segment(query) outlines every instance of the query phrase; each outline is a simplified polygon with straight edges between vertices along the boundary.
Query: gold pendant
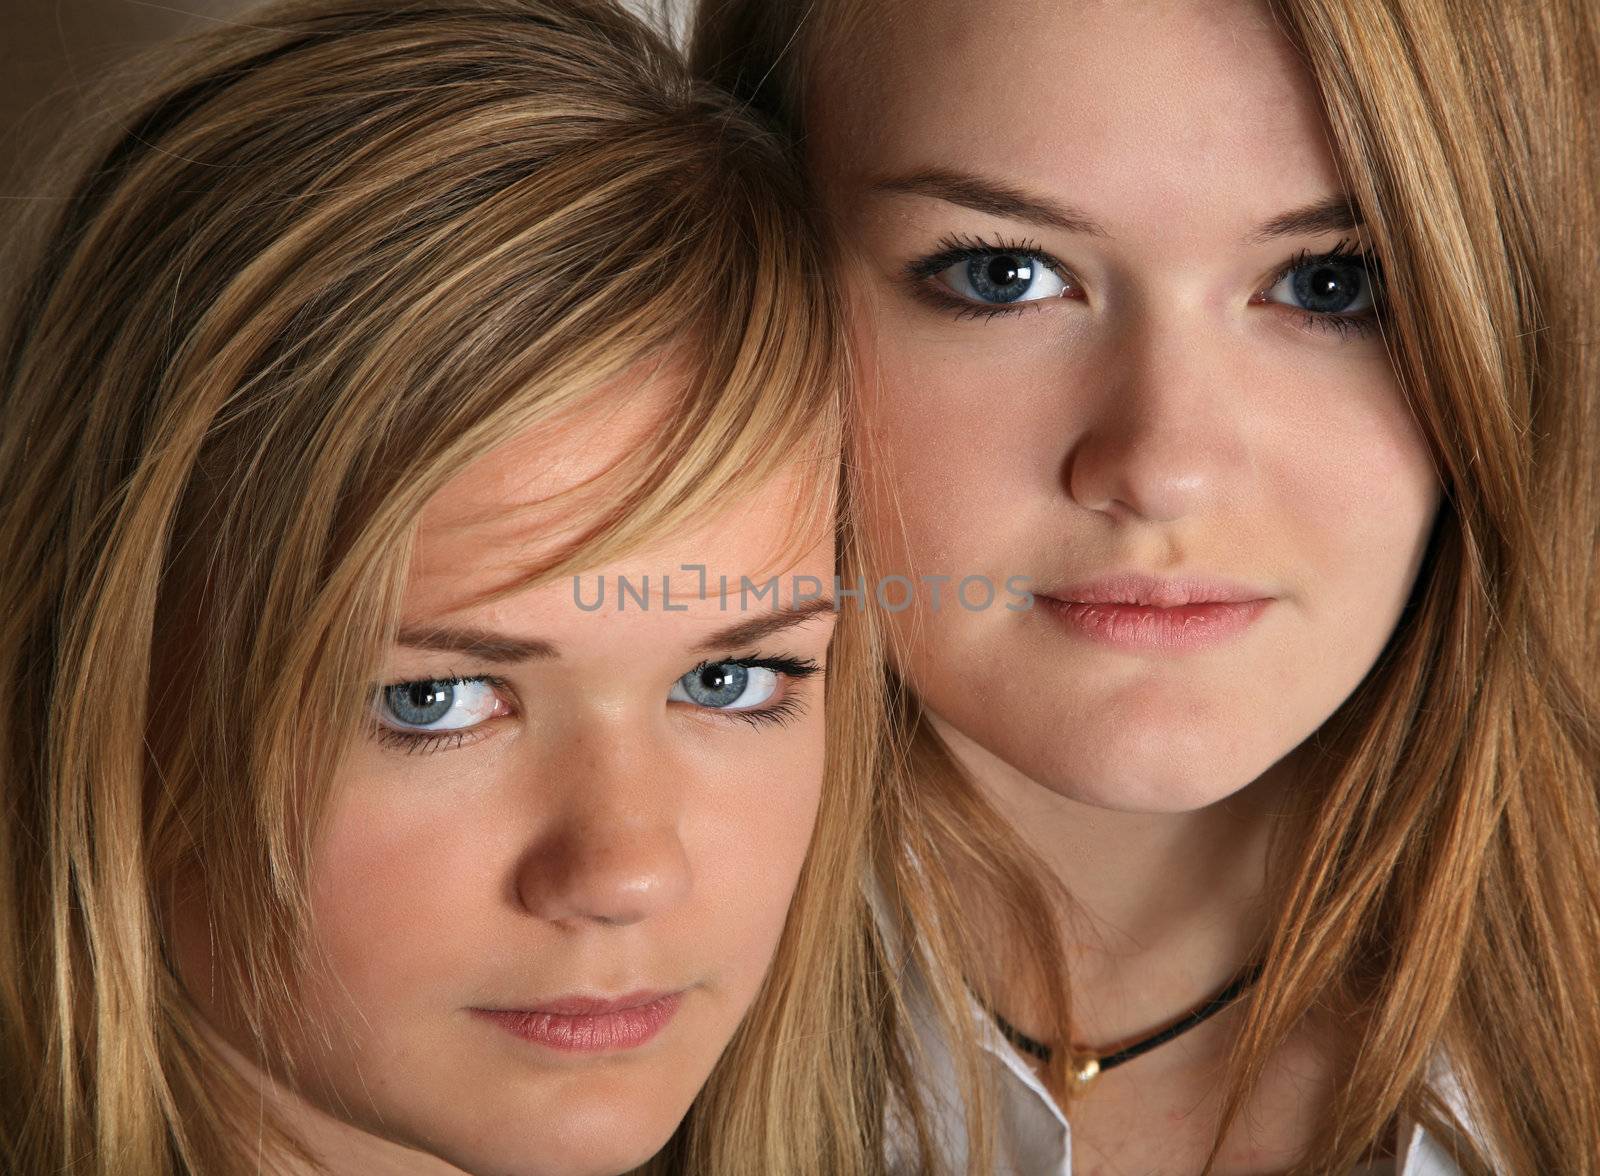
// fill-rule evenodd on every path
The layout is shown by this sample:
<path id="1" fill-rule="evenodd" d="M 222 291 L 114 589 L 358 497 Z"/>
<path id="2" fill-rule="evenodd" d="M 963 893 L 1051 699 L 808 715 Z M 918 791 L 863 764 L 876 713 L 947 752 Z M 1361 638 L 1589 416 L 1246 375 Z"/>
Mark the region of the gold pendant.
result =
<path id="1" fill-rule="evenodd" d="M 1091 1057 L 1076 1069 L 1074 1074 L 1076 1081 L 1079 1086 L 1085 1085 L 1100 1073 L 1100 1063 L 1098 1059 Z"/>

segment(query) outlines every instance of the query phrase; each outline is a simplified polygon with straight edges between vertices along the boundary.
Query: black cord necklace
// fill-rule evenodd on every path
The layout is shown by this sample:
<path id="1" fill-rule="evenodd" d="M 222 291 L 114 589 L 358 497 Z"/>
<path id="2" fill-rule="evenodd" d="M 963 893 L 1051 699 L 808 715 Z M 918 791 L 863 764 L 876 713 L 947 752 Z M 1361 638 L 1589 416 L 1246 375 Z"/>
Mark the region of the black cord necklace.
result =
<path id="1" fill-rule="evenodd" d="M 1260 964 L 1251 964 L 1244 968 L 1223 990 L 1160 1031 L 1099 1056 L 1092 1055 L 1074 1071 L 1076 1080 L 1081 1087 L 1102 1072 L 1121 1065 L 1150 1051 L 1200 1024 L 1234 1002 L 1260 976 Z M 1000 1030 L 1010 1043 L 1021 1052 L 1048 1064 L 1053 1055 L 1052 1047 L 1023 1033 L 992 1008 L 991 1014 Z"/>

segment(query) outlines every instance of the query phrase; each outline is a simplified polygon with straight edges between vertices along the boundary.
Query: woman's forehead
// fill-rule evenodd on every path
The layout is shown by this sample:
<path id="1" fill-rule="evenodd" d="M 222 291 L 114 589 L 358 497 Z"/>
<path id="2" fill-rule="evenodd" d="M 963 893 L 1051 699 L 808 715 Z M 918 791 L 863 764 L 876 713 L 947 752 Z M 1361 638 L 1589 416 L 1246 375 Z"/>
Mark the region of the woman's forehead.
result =
<path id="1" fill-rule="evenodd" d="M 668 418 L 685 378 L 675 367 L 641 364 L 606 383 L 575 410 L 509 437 L 460 470 L 425 506 L 420 521 L 423 535 L 460 533 L 514 526 L 536 529 L 558 526 L 562 518 L 586 508 L 582 489 L 646 444 Z"/>
<path id="2" fill-rule="evenodd" d="M 680 610 L 711 617 L 756 607 L 788 606 L 805 596 L 831 598 L 834 553 L 831 526 L 823 525 L 799 533 L 797 509 L 808 474 L 796 465 L 700 522 L 656 537 L 602 567 L 593 567 L 558 581 L 520 587 L 528 568 L 560 543 L 515 515 L 456 532 L 437 528 L 422 535 L 410 571 L 402 610 L 406 624 L 429 624 L 466 618 L 476 625 L 507 620 L 511 630 L 526 630 L 535 622 L 545 633 L 566 633 L 592 609 L 604 610 L 609 630 L 621 631 L 612 613 L 635 613 L 633 627 L 658 628 Z M 632 609 L 622 600 L 624 580 L 633 596 Z"/>
<path id="3" fill-rule="evenodd" d="M 523 580 L 529 568 L 557 556 L 616 508 L 617 488 L 606 471 L 660 441 L 663 430 L 670 428 L 689 375 L 681 361 L 643 362 L 601 387 L 584 406 L 566 416 L 513 435 L 465 467 L 430 500 L 420 516 L 409 578 L 407 610 L 445 611 Z M 674 571 L 680 562 L 717 562 L 734 577 L 772 569 L 799 551 L 810 551 L 831 540 L 831 520 L 820 519 L 817 534 L 797 534 L 794 527 L 819 475 L 814 462 L 799 458 L 771 479 L 699 521 L 647 541 L 612 570 L 640 576 Z"/>
<path id="4" fill-rule="evenodd" d="M 1302 190 L 1263 195 L 1252 216 L 1266 216 L 1312 191 L 1335 191 L 1337 175 L 1314 85 L 1294 49 L 1257 0 L 1110 4 L 1071 0 L 976 7 L 953 0 L 918 0 L 915 19 L 884 19 L 881 34 L 853 44 L 835 66 L 819 71 L 808 113 L 813 161 L 832 185 L 854 194 L 885 177 L 931 167 L 957 169 L 1024 183 L 1070 197 L 1110 223 L 1135 179 L 1141 196 L 1159 212 L 1167 183 L 1190 195 L 1210 187 L 1222 194 L 1279 177 Z M 908 0 L 891 0 L 906 16 Z"/>

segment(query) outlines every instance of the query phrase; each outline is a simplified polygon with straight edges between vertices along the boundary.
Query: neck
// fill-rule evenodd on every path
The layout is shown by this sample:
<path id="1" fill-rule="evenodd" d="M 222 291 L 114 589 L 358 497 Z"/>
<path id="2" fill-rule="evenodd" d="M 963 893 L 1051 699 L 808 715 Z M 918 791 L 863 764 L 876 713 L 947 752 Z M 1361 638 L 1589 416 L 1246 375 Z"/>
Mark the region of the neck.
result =
<path id="1" fill-rule="evenodd" d="M 1072 902 L 1059 919 L 1071 989 L 1075 1045 L 1097 1048 L 1143 1036 L 1180 1016 L 1220 991 L 1254 956 L 1266 927 L 1265 883 L 1269 840 L 1286 790 L 1295 774 L 1288 761 L 1224 800 L 1200 810 L 1178 813 L 1119 812 L 1070 800 L 1025 777 L 932 715 L 933 724 L 960 764 L 1065 889 Z M 1012 1018 L 1025 1033 L 1039 1020 L 1026 1006 L 1011 1008 Z M 996 977 L 995 993 L 1007 996 L 1003 979 Z"/>

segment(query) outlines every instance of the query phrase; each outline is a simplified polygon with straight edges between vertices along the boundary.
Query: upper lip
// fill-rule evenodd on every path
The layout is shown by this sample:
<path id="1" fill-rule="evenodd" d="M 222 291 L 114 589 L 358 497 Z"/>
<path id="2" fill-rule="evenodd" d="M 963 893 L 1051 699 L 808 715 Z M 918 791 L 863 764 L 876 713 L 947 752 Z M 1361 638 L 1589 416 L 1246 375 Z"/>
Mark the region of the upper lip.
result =
<path id="1" fill-rule="evenodd" d="M 493 1007 L 479 1010 L 494 1013 L 527 1014 L 545 1014 L 557 1016 L 604 1016 L 646 1006 L 671 996 L 678 995 L 680 990 L 639 990 L 614 997 L 606 997 L 581 994 L 569 994 L 542 1000 L 520 1007 Z"/>
<path id="2" fill-rule="evenodd" d="M 1065 603 L 1128 605 L 1162 608 L 1171 608 L 1210 603 L 1243 603 L 1270 599 L 1273 593 L 1256 587 L 1209 576 L 1189 575 L 1162 577 L 1136 571 L 1122 571 L 1079 581 L 1042 594 Z"/>

